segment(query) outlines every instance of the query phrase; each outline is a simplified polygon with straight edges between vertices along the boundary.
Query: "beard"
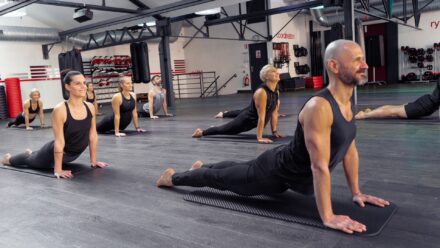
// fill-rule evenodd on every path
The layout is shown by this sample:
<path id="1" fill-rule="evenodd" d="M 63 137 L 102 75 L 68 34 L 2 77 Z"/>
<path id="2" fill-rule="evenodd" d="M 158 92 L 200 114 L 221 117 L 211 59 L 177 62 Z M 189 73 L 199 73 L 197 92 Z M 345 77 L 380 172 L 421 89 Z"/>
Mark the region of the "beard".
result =
<path id="1" fill-rule="evenodd" d="M 339 76 L 340 80 L 345 84 L 351 86 L 358 86 L 362 85 L 367 81 L 363 78 L 364 79 L 360 79 L 356 78 L 356 75 L 362 72 L 357 72 L 354 74 L 350 74 L 348 69 L 347 71 L 347 69 L 343 67 Z M 365 72 L 362 73 L 365 75 Z"/>

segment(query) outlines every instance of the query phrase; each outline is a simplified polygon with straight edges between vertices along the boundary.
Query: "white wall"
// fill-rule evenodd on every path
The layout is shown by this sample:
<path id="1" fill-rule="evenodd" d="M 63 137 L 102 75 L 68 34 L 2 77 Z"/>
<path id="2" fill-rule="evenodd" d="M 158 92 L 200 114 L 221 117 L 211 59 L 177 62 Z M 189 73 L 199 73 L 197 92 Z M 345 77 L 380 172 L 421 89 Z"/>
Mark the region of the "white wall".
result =
<path id="1" fill-rule="evenodd" d="M 405 46 L 428 49 L 426 48 L 432 48 L 434 43 L 440 43 L 440 11 L 435 11 L 431 12 L 423 13 L 420 20 L 419 27 L 423 30 L 418 30 L 400 25 L 398 27 L 398 47 Z M 403 72 L 401 66 L 399 66 L 400 74 L 406 73 L 409 71 L 407 70 Z M 400 63 L 402 63 L 402 55 L 399 51 L 400 59 Z M 414 70 L 414 72 L 418 73 L 418 70 Z M 437 64 L 437 70 L 440 68 Z M 436 64 L 440 63 L 438 60 Z"/>
<path id="2" fill-rule="evenodd" d="M 218 86 L 223 85 L 232 75 L 237 74 L 237 77 L 232 79 L 225 88 L 220 91 L 220 94 L 234 94 L 239 90 L 251 90 L 250 86 L 244 87 L 243 82 L 243 78 L 246 74 L 249 75 L 249 54 L 246 44 L 252 43 L 252 41 L 248 41 L 205 39 L 194 39 L 185 49 L 185 55 L 188 71 L 215 71 L 219 77 Z M 238 39 L 238 35 L 231 24 L 228 23 L 209 27 L 210 37 L 217 37 Z M 249 24 L 249 27 L 263 35 L 267 35 L 266 27 L 266 23 Z M 248 30 L 245 30 L 245 38 L 249 40 L 254 39 L 261 39 L 255 42 L 265 42 L 255 34 Z M 238 5 L 225 8 L 230 16 L 238 14 Z M 191 36 L 197 31 L 193 27 L 185 27 L 185 34 Z M 194 23 L 196 26 L 200 27 L 205 18 L 197 18 Z M 245 3 L 242 6 L 245 12 Z M 235 24 L 237 28 L 240 26 Z"/>

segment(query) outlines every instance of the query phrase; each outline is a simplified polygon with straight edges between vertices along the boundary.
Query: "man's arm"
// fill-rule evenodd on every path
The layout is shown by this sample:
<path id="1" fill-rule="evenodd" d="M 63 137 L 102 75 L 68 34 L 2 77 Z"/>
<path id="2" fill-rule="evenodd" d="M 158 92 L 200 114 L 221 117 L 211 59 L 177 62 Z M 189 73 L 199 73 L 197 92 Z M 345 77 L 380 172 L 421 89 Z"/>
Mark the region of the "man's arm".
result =
<path id="1" fill-rule="evenodd" d="M 360 205 L 361 207 L 365 207 L 365 203 L 369 203 L 381 207 L 389 206 L 389 202 L 383 199 L 374 196 L 368 195 L 361 193 L 359 186 L 359 156 L 357 150 L 354 139 L 348 150 L 343 160 L 343 164 L 344 170 L 348 185 L 352 193 L 353 201 Z"/>
<path id="2" fill-rule="evenodd" d="M 308 102 L 300 114 L 300 120 L 303 127 L 306 146 L 310 156 L 316 202 L 319 213 L 322 220 L 325 225 L 331 228 L 340 230 L 347 233 L 360 232 L 365 231 L 366 227 L 362 224 L 349 218 L 348 216 L 334 214 L 332 209 L 331 198 L 331 181 L 329 168 L 331 140 L 331 127 L 333 122 L 332 109 L 328 101 L 319 97 L 315 97 Z"/>

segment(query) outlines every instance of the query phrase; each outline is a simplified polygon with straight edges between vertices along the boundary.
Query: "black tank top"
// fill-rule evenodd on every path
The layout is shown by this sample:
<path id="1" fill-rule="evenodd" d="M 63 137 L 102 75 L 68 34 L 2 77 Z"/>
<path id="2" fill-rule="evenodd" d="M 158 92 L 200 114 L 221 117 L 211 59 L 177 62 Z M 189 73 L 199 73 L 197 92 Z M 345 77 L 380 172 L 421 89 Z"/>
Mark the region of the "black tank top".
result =
<path id="1" fill-rule="evenodd" d="M 277 106 L 279 97 L 278 95 L 278 91 L 273 91 L 265 84 L 261 85 L 260 88 L 262 88 L 266 91 L 267 97 L 266 107 L 265 124 L 266 125 L 269 121 L 273 112 Z M 252 100 L 250 105 L 248 108 L 248 117 L 256 126 L 258 123 L 258 111 L 254 100 L 252 96 Z"/>
<path id="2" fill-rule="evenodd" d="M 34 114 L 39 113 L 40 109 L 39 102 L 37 102 L 37 107 L 34 111 L 32 108 L 32 100 L 30 100 L 30 105 L 28 110 L 29 114 Z"/>
<path id="3" fill-rule="evenodd" d="M 76 155 L 80 154 L 88 147 L 89 143 L 89 133 L 91 126 L 92 119 L 92 115 L 86 103 L 84 103 L 85 109 L 86 107 L 87 114 L 86 118 L 81 120 L 75 120 L 72 116 L 67 102 L 65 102 L 67 117 L 66 121 L 64 124 L 64 136 L 65 142 L 64 153 L 71 155 Z"/>
<path id="4" fill-rule="evenodd" d="M 87 92 L 86 95 L 86 101 L 92 104 L 94 104 L 94 103 L 96 96 L 94 91 L 93 94 L 93 98 L 89 98 Z"/>
<path id="5" fill-rule="evenodd" d="M 278 175 L 284 178 L 288 181 L 292 181 L 308 183 L 313 182 L 310 157 L 305 144 L 304 131 L 300 123 L 298 117 L 298 121 L 295 133 L 294 138 L 288 145 L 277 147 L 276 157 L 279 174 Z M 336 101 L 333 97 L 330 91 L 326 88 L 315 94 L 314 96 L 318 96 L 327 100 L 331 105 L 333 116 L 333 123 L 331 127 L 330 148 L 330 155 L 329 168 L 331 172 L 338 163 L 342 161 L 348 149 L 356 135 L 356 128 L 354 118 L 354 106 L 352 103 L 352 108 L 353 116 L 352 120 L 348 121 L 344 118 Z"/>
<path id="6" fill-rule="evenodd" d="M 134 99 L 130 93 L 130 98 L 128 101 L 121 92 L 122 102 L 120 106 L 120 130 L 122 130 L 126 128 L 131 122 L 132 118 L 132 112 L 134 109 L 136 104 Z"/>

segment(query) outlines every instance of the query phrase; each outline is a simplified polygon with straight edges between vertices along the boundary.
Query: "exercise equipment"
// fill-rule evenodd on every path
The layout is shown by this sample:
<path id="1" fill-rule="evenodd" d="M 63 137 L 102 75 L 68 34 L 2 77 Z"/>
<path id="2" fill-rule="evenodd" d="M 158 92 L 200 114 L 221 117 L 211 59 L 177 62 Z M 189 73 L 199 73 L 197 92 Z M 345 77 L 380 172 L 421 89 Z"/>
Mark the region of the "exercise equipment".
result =
<path id="1" fill-rule="evenodd" d="M 295 57 L 304 57 L 308 55 L 308 50 L 304 47 L 299 47 L 299 45 L 293 45 L 293 48 Z"/>
<path id="2" fill-rule="evenodd" d="M 296 74 L 300 75 L 303 74 L 308 74 L 310 72 L 310 68 L 308 64 L 300 65 L 299 62 L 295 62 L 294 65 Z"/>
<path id="3" fill-rule="evenodd" d="M 201 141 L 205 141 L 226 142 L 247 143 L 259 143 L 257 139 L 255 134 L 240 134 L 236 135 L 222 135 L 204 136 L 198 139 Z M 292 140 L 293 140 L 293 136 L 287 136 L 282 138 L 278 138 L 278 139 L 272 136 L 269 136 L 265 135 L 264 138 L 268 138 L 272 140 L 274 142 L 272 143 L 267 143 L 270 144 L 274 144 L 276 145 L 288 143 Z"/>
<path id="4" fill-rule="evenodd" d="M 270 196 L 241 196 L 231 192 L 218 190 L 210 188 L 203 189 L 194 191 L 184 196 L 184 200 L 209 206 L 221 208 L 274 219 L 328 229 L 323 225 L 319 215 L 314 197 L 306 196 L 290 191 L 278 195 Z M 373 206 L 368 204 L 364 207 L 360 207 L 351 201 L 350 197 L 332 196 L 332 203 L 333 211 L 337 214 L 347 215 L 351 218 L 364 224 L 367 226 L 367 231 L 356 235 L 371 236 L 375 236 L 379 234 L 390 220 L 397 210 L 397 206 L 393 203 L 386 207 L 382 208 Z"/>

